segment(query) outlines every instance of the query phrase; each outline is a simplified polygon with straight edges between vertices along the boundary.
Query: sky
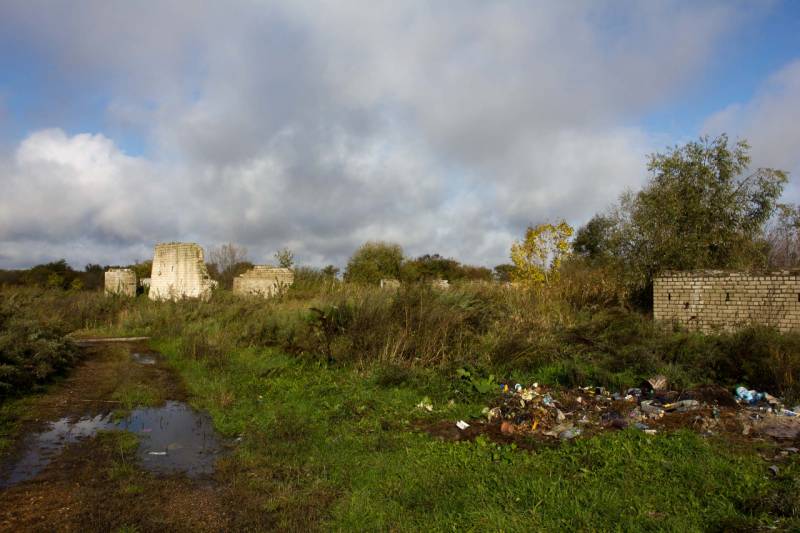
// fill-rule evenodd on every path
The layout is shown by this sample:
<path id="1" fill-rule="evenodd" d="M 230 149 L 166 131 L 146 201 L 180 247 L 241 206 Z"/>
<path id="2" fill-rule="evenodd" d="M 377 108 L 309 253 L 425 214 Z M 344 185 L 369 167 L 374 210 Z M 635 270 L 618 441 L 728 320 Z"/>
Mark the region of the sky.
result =
<path id="1" fill-rule="evenodd" d="M 779 168 L 791 174 L 782 201 L 800 204 L 800 1 L 497 1 L 225 1 L 10 0 L 0 3 L 0 268 L 21 268 L 63 258 L 78 269 L 87 263 L 122 264 L 151 258 L 155 242 L 192 241 L 209 248 L 230 241 L 246 247 L 253 263 L 272 263 L 275 250 L 289 246 L 300 264 L 343 266 L 356 248 L 369 239 L 400 243 L 408 256 L 436 253 L 486 267 L 508 262 L 510 244 L 531 224 L 564 219 L 577 227 L 613 204 L 621 193 L 647 182 L 647 155 L 707 135 L 749 140 L 754 166 Z"/>

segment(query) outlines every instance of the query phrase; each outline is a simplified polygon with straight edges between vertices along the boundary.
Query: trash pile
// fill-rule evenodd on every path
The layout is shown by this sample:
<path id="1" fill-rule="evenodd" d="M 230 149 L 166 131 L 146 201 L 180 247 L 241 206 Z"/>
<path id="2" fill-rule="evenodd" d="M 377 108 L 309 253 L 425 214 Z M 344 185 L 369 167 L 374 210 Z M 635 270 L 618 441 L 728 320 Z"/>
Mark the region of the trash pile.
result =
<path id="1" fill-rule="evenodd" d="M 776 398 L 768 394 L 739 387 L 733 396 L 725 388 L 709 386 L 682 392 L 669 390 L 665 376 L 655 376 L 635 388 L 628 389 L 624 392 L 611 392 L 602 387 L 585 387 L 559 391 L 534 383 L 530 386 L 501 384 L 501 395 L 484 410 L 485 421 L 472 422 L 499 427 L 500 433 L 507 436 L 527 436 L 564 441 L 606 430 L 633 427 L 653 435 L 660 430 L 688 427 L 709 435 L 722 432 L 732 432 L 744 435 L 764 435 L 782 439 L 795 439 L 800 437 L 800 419 L 797 408 L 789 410 Z M 457 427 L 463 431 L 471 426 L 460 420 Z"/>

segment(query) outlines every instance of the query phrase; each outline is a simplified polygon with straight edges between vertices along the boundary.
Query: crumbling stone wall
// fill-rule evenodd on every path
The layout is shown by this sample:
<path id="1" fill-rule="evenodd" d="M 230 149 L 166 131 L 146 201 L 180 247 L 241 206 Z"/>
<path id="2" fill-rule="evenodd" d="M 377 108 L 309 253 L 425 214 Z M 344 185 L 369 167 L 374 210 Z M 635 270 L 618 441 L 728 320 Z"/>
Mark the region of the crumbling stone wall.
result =
<path id="1" fill-rule="evenodd" d="M 294 278 L 294 274 L 290 269 L 275 267 L 268 265 L 256 265 L 251 269 L 235 278 L 233 282 L 233 290 L 234 294 L 256 295 L 264 297 L 269 297 L 278 294 L 279 291 L 293 284 Z"/>
<path id="2" fill-rule="evenodd" d="M 149 297 L 153 300 L 161 300 L 187 298 L 206 298 L 210 297 L 212 287 L 217 284 L 210 278 L 204 260 L 204 253 L 202 247 L 195 243 L 164 243 L 156 245 L 154 255 L 150 281 Z"/>
<path id="3" fill-rule="evenodd" d="M 131 269 L 113 268 L 106 271 L 104 275 L 104 291 L 106 295 L 117 295 L 135 297 L 137 289 L 137 278 L 136 273 Z"/>
<path id="4" fill-rule="evenodd" d="M 668 271 L 654 279 L 654 319 L 662 321 L 675 321 L 691 329 L 706 332 L 721 330 L 730 330 L 749 325 L 760 324 L 775 327 L 781 331 L 800 330 L 800 271 L 786 271 L 755 273 L 720 271 Z"/>

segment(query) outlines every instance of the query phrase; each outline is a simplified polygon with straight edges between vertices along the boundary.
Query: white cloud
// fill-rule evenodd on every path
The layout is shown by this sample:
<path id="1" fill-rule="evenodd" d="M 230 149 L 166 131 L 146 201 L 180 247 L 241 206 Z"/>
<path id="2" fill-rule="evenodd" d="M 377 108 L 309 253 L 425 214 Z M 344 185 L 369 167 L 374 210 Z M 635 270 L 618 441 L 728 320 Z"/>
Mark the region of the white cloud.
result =
<path id="1" fill-rule="evenodd" d="M 105 94 L 108 104 L 101 117 L 112 126 L 143 136 L 148 149 L 134 158 L 101 133 L 70 136 L 57 129 L 34 132 L 22 140 L 6 163 L 0 183 L 8 192 L 0 200 L 0 266 L 25 264 L 43 257 L 115 262 L 133 259 L 156 240 L 196 240 L 207 244 L 231 240 L 248 246 L 255 261 L 269 260 L 274 249 L 290 244 L 304 262 L 342 264 L 357 245 L 368 239 L 398 240 L 410 254 L 438 252 L 489 266 L 505 261 L 510 243 L 528 223 L 558 217 L 581 223 L 645 177 L 644 155 L 652 149 L 651 134 L 631 125 L 648 107 L 674 97 L 705 67 L 721 37 L 738 23 L 740 13 L 728 3 L 454 2 L 287 3 L 283 2 L 184 3 L 172 0 L 151 5 L 99 2 L 41 6 L 25 3 L 0 7 L 0 28 L 56 65 L 59 80 L 74 89 Z"/>

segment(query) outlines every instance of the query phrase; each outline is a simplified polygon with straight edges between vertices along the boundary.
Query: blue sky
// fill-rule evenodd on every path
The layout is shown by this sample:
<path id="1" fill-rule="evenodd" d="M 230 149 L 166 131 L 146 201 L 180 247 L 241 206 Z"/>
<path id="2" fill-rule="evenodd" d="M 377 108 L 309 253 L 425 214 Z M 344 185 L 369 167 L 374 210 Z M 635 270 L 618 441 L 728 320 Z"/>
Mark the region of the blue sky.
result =
<path id="1" fill-rule="evenodd" d="M 289 245 L 303 263 L 342 265 L 357 246 L 370 238 L 399 242 L 409 255 L 439 253 L 488 267 L 506 261 L 510 244 L 531 223 L 563 218 L 577 226 L 613 203 L 620 193 L 646 181 L 645 155 L 708 133 L 750 139 L 754 164 L 800 171 L 800 2 L 634 2 L 493 2 L 469 1 L 347 2 L 199 1 L 123 2 L 86 0 L 74 3 L 14 1 L 0 5 L 0 186 L 0 267 L 19 267 L 63 257 L 77 265 L 93 262 L 116 264 L 147 257 L 155 241 L 194 240 L 208 247 L 232 240 L 247 247 L 254 262 L 268 262 L 275 250 Z M 800 202 L 800 192 L 793 178 L 783 200 Z"/>

